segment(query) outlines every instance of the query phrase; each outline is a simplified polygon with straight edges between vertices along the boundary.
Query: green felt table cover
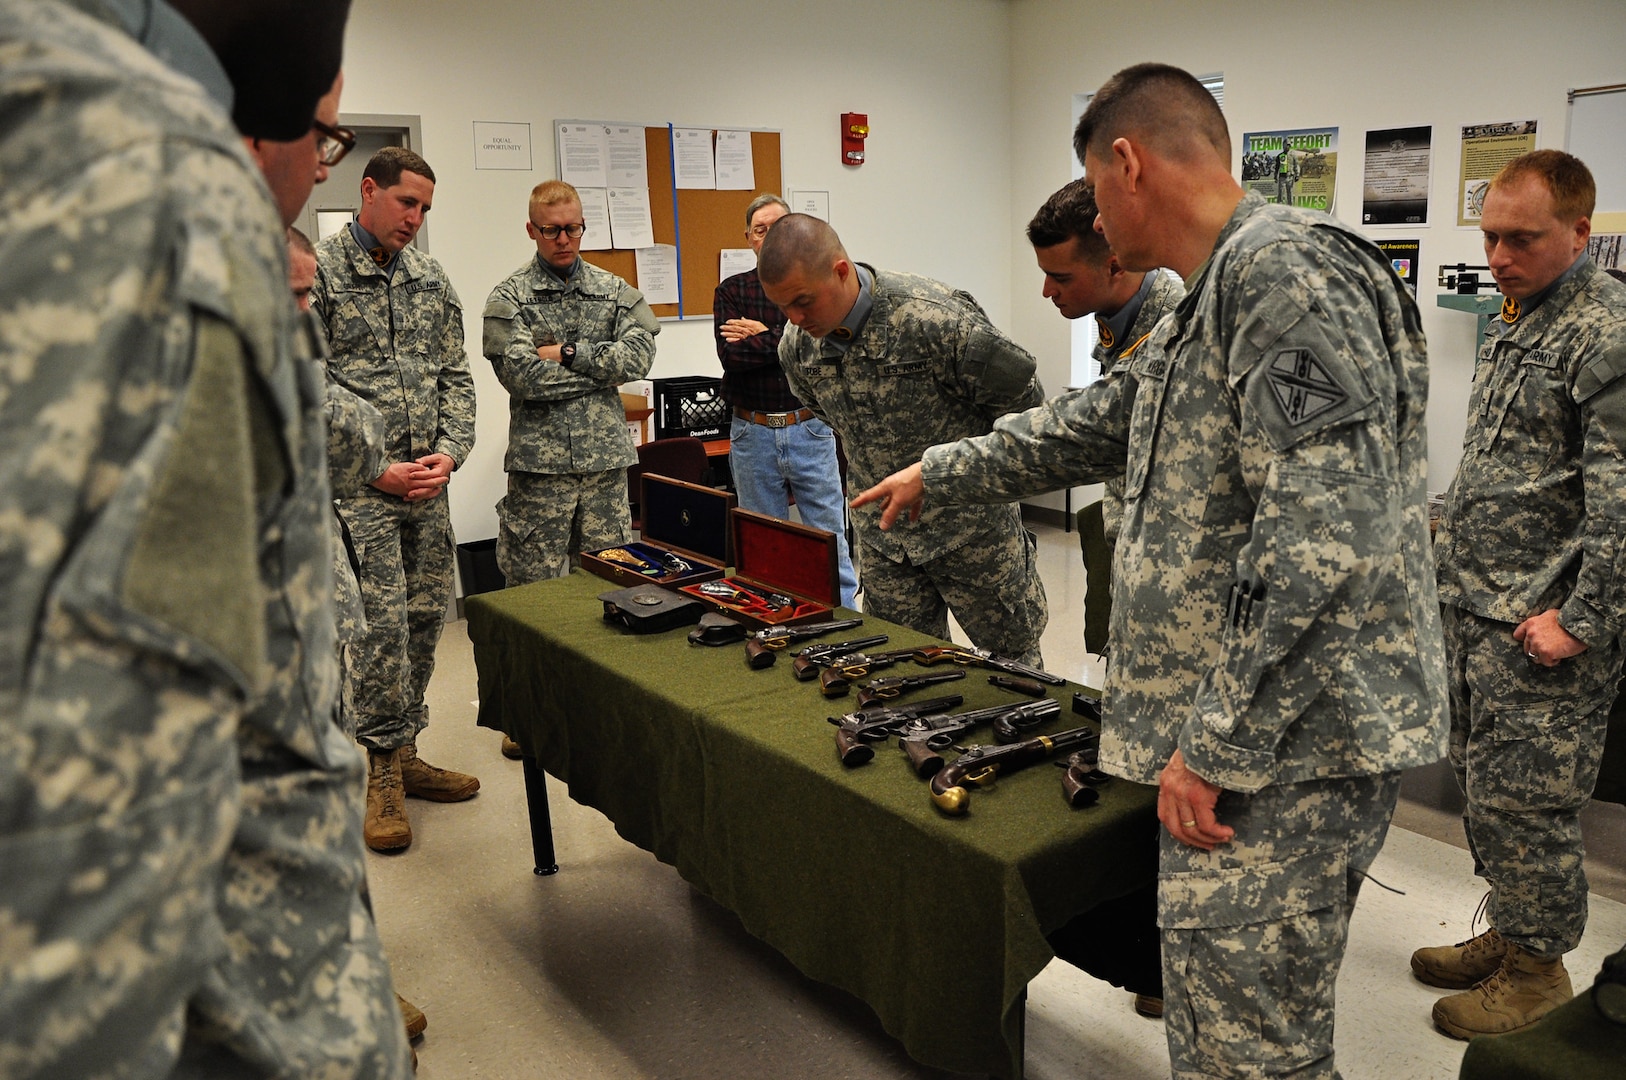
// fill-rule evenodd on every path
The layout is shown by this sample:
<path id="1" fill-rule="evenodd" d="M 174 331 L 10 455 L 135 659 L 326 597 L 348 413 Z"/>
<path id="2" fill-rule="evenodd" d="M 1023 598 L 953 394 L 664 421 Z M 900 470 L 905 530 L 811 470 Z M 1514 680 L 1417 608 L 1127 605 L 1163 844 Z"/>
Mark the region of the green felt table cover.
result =
<path id="1" fill-rule="evenodd" d="M 690 647 L 682 630 L 640 637 L 604 624 L 598 595 L 610 584 L 579 570 L 569 577 L 467 598 L 467 618 L 479 676 L 479 724 L 508 733 L 546 771 L 568 784 L 570 797 L 605 814 L 623 837 L 675 867 L 686 880 L 737 914 L 748 931 L 776 948 L 807 975 L 863 998 L 917 1061 L 956 1071 L 1020 1077 L 1025 987 L 1054 956 L 1044 936 L 1099 903 L 1143 887 L 1156 876 L 1155 791 L 1118 780 L 1105 785 L 1098 806 L 1072 811 L 1062 799 L 1059 768 L 1034 767 L 973 792 L 969 815 L 951 820 L 938 812 L 895 744 L 879 747 L 874 762 L 852 770 L 838 763 L 828 716 L 857 707 L 853 697 L 825 700 L 815 684 L 795 681 L 787 654 L 771 670 L 749 670 L 741 647 Z M 971 669 L 966 679 L 932 688 L 931 693 L 961 692 L 968 708 L 1021 699 L 988 685 L 984 670 Z M 889 632 L 889 649 L 937 640 L 870 618 L 863 628 L 832 637 Z M 1065 711 L 1046 731 L 1076 726 L 1071 685 L 1052 689 Z"/>

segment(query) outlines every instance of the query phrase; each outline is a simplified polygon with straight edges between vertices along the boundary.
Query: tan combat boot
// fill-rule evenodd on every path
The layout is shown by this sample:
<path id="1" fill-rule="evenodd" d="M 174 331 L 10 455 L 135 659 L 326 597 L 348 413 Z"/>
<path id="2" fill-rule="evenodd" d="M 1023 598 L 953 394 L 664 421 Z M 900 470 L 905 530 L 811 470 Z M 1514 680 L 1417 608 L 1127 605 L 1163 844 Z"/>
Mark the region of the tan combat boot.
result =
<path id="1" fill-rule="evenodd" d="M 400 772 L 406 795 L 441 802 L 466 801 L 479 791 L 480 783 L 474 776 L 435 767 L 419 758 L 415 743 L 410 743 L 400 748 Z"/>
<path id="2" fill-rule="evenodd" d="M 403 850 L 412 843 L 412 833 L 405 811 L 400 749 L 386 751 L 369 749 L 367 794 L 364 827 L 364 841 L 371 850 L 382 852 Z"/>
<path id="3" fill-rule="evenodd" d="M 1507 950 L 1507 944 L 1494 928 L 1453 946 L 1420 948 L 1413 953 L 1410 963 L 1415 977 L 1427 985 L 1448 989 L 1466 989 L 1475 986 L 1493 974 L 1501 965 Z"/>
<path id="4" fill-rule="evenodd" d="M 1435 1003 L 1432 1015 L 1436 1026 L 1447 1034 L 1460 1039 L 1469 1039 L 1475 1036 L 1510 1032 L 1529 1025 L 1573 997 L 1571 980 L 1560 958 L 1545 959 L 1509 943 L 1505 957 L 1499 968 L 1481 983 L 1462 993 L 1446 996 Z"/>
<path id="5" fill-rule="evenodd" d="M 396 1001 L 404 1023 L 407 1036 L 409 1040 L 415 1039 L 422 1035 L 427 1027 L 427 1018 L 421 1010 L 396 992 Z"/>

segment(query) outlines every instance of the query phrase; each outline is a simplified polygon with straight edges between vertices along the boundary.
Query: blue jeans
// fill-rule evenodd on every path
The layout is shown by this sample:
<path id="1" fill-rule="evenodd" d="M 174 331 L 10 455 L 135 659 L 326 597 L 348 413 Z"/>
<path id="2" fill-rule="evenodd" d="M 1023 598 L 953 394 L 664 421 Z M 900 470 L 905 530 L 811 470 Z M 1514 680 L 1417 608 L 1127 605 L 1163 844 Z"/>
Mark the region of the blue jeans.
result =
<path id="1" fill-rule="evenodd" d="M 842 492 L 833 431 L 817 417 L 781 428 L 772 428 L 734 417 L 731 429 L 730 463 L 740 508 L 789 520 L 789 497 L 793 495 L 803 523 L 833 532 L 837 535 L 841 606 L 852 607 L 858 586 L 846 537 L 845 496 Z"/>

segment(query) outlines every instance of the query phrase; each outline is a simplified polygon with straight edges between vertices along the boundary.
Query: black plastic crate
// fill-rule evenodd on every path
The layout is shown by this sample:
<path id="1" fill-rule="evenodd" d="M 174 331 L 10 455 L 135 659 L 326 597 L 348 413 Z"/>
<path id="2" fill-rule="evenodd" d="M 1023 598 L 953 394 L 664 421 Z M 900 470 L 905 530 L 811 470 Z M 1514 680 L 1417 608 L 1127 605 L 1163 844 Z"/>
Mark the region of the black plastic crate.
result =
<path id="1" fill-rule="evenodd" d="M 656 438 L 690 437 L 711 440 L 728 438 L 731 424 L 731 410 L 722 395 L 720 378 L 705 376 L 685 376 L 653 380 Z"/>

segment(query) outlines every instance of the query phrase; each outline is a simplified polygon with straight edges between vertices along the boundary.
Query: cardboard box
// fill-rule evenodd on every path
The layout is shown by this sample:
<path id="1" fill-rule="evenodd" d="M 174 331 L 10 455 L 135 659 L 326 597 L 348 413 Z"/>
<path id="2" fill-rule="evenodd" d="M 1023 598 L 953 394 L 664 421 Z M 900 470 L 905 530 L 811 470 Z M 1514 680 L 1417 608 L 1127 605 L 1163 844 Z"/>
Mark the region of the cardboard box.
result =
<path id="1" fill-rule="evenodd" d="M 652 418 L 654 410 L 646 398 L 623 390 L 620 395 L 629 430 L 635 446 L 641 446 L 652 440 Z"/>
<path id="2" fill-rule="evenodd" d="M 640 539 L 621 547 L 581 553 L 581 565 L 595 575 L 627 586 L 652 583 L 674 587 L 723 577 L 731 551 L 730 515 L 737 501 L 733 493 L 647 473 L 640 477 L 640 503 L 642 523 Z M 690 570 L 647 573 L 634 564 L 639 560 L 659 568 L 662 555 L 674 555 L 690 565 Z M 630 553 L 631 558 L 609 556 L 611 552 Z"/>
<path id="3" fill-rule="evenodd" d="M 835 533 L 737 508 L 730 513 L 734 573 L 719 580 L 739 589 L 733 598 L 710 595 L 700 590 L 698 582 L 681 586 L 682 591 L 713 604 L 718 610 L 754 628 L 832 621 L 840 594 L 837 538 Z M 772 593 L 787 597 L 791 603 L 777 610 L 754 593 Z"/>

